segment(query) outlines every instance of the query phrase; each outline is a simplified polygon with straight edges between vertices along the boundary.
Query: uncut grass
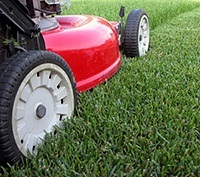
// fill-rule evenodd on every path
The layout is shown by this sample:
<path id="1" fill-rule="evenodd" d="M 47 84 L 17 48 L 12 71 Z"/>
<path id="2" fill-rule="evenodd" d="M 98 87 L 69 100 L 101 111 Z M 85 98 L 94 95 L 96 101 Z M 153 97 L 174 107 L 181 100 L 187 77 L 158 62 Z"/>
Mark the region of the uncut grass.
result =
<path id="1" fill-rule="evenodd" d="M 177 16 L 177 15 L 191 10 L 195 8 L 200 7 L 200 2 L 197 0 L 152 0 L 133 0 L 135 1 L 129 0 L 98 0 L 100 1 L 92 0 L 87 1 L 85 0 L 74 0 L 72 1 L 71 2 L 71 6 L 69 11 L 64 10 L 65 15 L 66 14 L 90 14 L 100 16 L 112 21 L 113 20 L 118 21 L 119 19 L 118 13 L 120 8 L 120 6 L 125 6 L 126 10 L 125 17 L 127 17 L 127 16 L 132 9 L 137 9 L 137 8 L 146 10 L 148 12 L 150 20 L 151 29 L 153 29 L 157 26 L 164 23 L 169 21 L 173 18 Z"/>
<path id="2" fill-rule="evenodd" d="M 107 82 L 97 87 L 91 92 L 81 93 L 80 98 L 77 117 L 65 122 L 64 129 L 58 129 L 55 136 L 48 135 L 45 143 L 41 148 L 37 157 L 31 161 L 26 161 L 24 167 L 12 167 L 10 172 L 5 172 L 4 176 L 112 176 L 200 176 L 200 168 L 199 164 L 200 160 L 200 129 L 199 120 L 200 110 L 199 106 L 200 90 L 200 34 L 200 28 L 199 23 L 200 9 L 198 8 L 190 12 L 180 15 L 169 22 L 156 27 L 151 33 L 151 49 L 145 57 L 135 58 L 124 58 L 120 72 Z"/>

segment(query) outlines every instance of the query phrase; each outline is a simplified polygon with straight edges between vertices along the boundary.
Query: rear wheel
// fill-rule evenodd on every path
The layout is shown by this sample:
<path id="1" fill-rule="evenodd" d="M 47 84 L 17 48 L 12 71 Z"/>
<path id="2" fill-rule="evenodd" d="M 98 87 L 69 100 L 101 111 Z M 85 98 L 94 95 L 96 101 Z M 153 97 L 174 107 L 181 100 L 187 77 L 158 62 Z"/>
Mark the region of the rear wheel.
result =
<path id="1" fill-rule="evenodd" d="M 124 52 L 127 57 L 138 57 L 146 54 L 149 48 L 150 29 L 149 25 L 149 21 L 147 13 L 145 11 L 138 9 L 136 10 L 132 10 L 128 15 L 125 29 L 124 48 Z"/>
<path id="2" fill-rule="evenodd" d="M 77 104 L 77 93 L 74 80 L 70 69 L 63 59 L 53 53 L 45 51 L 30 51 L 13 56 L 3 63 L 0 69 L 1 76 L 0 77 L 0 155 L 0 165 L 6 165 L 6 163 L 13 164 L 20 161 L 21 157 L 30 157 L 33 155 L 37 154 L 38 145 L 42 143 L 46 133 L 53 132 L 55 126 L 61 126 L 63 118 L 72 116 Z"/>

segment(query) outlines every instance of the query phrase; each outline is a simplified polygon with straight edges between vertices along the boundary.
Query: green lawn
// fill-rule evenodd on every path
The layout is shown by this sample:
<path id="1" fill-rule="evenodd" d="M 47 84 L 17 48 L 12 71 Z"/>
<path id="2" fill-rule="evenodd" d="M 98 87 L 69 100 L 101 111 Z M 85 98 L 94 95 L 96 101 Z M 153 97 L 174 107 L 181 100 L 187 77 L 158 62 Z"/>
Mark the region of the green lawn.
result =
<path id="1" fill-rule="evenodd" d="M 40 150 L 38 156 L 31 161 L 26 161 L 23 167 L 13 167 L 0 176 L 56 176 L 74 176 L 87 177 L 96 176 L 109 177 L 160 176 L 200 176 L 200 1 L 196 0 L 153 0 L 103 0 L 99 1 L 91 0 L 72 0 L 72 5 L 70 10 L 64 13 L 71 14 L 90 14 L 99 15 L 110 20 L 119 20 L 118 11 L 121 5 L 127 6 L 126 10 L 127 14 L 133 8 L 144 8 L 148 13 L 150 18 L 151 28 L 151 39 L 150 50 L 146 56 L 138 58 L 129 58 L 123 57 L 123 63 L 120 72 L 107 82 L 97 87 L 91 92 L 81 93 L 79 99 L 78 114 L 76 117 L 69 120 L 64 124 L 64 129 L 58 129 L 58 133 L 54 136 L 49 135 Z"/>

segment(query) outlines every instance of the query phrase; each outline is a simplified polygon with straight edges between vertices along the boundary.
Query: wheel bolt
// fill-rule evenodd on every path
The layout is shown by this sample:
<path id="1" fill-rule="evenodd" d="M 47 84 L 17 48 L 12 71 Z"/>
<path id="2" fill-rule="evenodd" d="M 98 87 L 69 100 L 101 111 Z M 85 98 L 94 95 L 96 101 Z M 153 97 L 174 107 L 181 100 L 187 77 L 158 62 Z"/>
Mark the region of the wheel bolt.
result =
<path id="1" fill-rule="evenodd" d="M 36 110 L 36 114 L 38 118 L 42 119 L 46 114 L 46 107 L 42 105 L 39 105 Z"/>

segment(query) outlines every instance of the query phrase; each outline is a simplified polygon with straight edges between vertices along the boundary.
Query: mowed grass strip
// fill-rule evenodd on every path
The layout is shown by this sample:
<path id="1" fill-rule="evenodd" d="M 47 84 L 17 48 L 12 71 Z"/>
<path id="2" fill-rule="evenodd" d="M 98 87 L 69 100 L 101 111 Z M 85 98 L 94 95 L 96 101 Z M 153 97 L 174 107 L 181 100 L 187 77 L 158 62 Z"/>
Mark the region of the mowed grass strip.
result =
<path id="1" fill-rule="evenodd" d="M 156 27 L 151 33 L 151 45 L 150 50 L 146 56 L 138 58 L 124 58 L 120 72 L 107 82 L 97 87 L 91 92 L 81 93 L 80 98 L 77 117 L 71 119 L 65 122 L 63 129 L 58 129 L 55 136 L 49 135 L 40 149 L 38 156 L 31 161 L 26 161 L 23 167 L 13 167 L 2 176 L 95 176 L 185 176 L 200 176 L 200 119 L 200 88 L 200 22 L 199 18 L 200 14 L 200 8 L 195 9 L 182 14 L 165 23 Z"/>

